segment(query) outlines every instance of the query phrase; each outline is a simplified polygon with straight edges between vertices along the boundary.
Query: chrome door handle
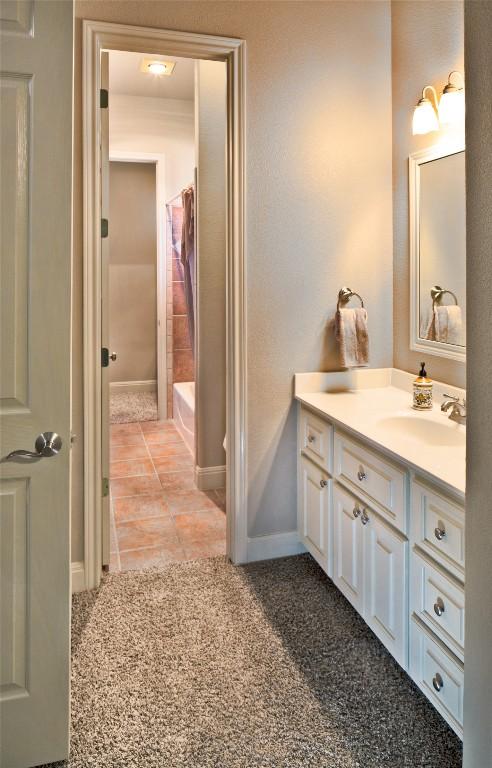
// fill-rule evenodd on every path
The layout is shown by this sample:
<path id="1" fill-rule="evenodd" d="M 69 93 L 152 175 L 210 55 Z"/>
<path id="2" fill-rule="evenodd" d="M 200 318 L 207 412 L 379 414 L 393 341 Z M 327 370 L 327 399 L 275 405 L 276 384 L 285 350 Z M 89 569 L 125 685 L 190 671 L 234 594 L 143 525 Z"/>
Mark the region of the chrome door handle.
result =
<path id="1" fill-rule="evenodd" d="M 54 456 L 58 454 L 62 447 L 62 439 L 56 432 L 44 432 L 37 437 L 35 443 L 35 451 L 31 451 L 20 449 L 12 451 L 6 456 L 1 459 L 2 462 L 15 461 L 24 461 L 37 460 Z"/>

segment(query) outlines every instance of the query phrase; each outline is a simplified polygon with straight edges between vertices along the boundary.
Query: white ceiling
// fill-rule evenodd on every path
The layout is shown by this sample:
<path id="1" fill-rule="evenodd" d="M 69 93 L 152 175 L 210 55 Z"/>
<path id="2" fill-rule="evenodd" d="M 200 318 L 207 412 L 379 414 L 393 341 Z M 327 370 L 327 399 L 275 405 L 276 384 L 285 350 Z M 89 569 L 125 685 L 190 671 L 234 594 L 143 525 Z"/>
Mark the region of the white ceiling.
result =
<path id="1" fill-rule="evenodd" d="M 169 56 L 160 56 L 130 52 L 116 51 L 109 51 L 109 91 L 114 94 L 188 100 L 194 100 L 194 60 Z M 157 76 L 139 71 L 143 58 L 155 60 L 175 61 L 176 65 L 171 76 Z"/>

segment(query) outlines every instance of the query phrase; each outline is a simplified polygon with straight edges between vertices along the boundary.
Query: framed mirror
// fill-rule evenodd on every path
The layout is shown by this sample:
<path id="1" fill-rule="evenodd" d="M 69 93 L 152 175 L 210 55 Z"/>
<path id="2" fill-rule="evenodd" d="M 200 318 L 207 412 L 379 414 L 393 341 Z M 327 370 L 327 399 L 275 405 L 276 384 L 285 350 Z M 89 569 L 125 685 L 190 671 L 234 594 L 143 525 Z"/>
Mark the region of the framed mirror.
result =
<path id="1" fill-rule="evenodd" d="M 409 155 L 410 264 L 410 349 L 457 360 L 464 361 L 466 353 L 466 240 L 465 149 L 464 144 L 445 148 L 437 146 Z"/>

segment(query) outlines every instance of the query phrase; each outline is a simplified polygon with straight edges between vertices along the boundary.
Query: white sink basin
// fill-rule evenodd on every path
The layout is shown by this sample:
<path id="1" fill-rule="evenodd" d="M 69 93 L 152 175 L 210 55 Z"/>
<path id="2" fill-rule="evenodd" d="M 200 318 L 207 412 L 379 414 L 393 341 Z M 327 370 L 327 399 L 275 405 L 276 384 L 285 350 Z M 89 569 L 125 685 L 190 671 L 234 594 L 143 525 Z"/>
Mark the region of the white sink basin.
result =
<path id="1" fill-rule="evenodd" d="M 379 419 L 377 424 L 385 429 L 426 445 L 439 446 L 466 446 L 466 431 L 464 426 L 453 422 L 443 415 L 442 423 L 432 418 L 427 418 L 423 415 L 409 414 L 408 415 L 390 416 Z"/>

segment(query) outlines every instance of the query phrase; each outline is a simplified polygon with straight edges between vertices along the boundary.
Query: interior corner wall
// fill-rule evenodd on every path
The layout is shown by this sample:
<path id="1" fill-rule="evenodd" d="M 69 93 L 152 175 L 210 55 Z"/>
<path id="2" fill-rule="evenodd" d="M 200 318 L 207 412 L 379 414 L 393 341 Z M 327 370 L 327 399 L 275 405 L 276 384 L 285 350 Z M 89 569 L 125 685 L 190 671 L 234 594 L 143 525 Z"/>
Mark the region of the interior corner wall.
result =
<path id="1" fill-rule="evenodd" d="M 392 366 L 393 359 L 391 119 L 391 15 L 389 2 L 310 2 L 246 2 L 211 0 L 207 2 L 76 0 L 74 183 L 74 414 L 81 425 L 82 264 L 81 19 L 86 19 L 243 38 L 247 46 L 246 95 L 246 226 L 247 386 L 247 496 L 249 536 L 296 530 L 296 410 L 292 393 L 294 372 L 336 368 L 332 324 L 339 288 L 346 284 L 363 295 L 369 314 L 372 367 Z M 82 503 L 79 496 L 74 505 L 73 530 L 83 531 Z M 74 488 L 80 489 L 82 454 L 79 444 L 74 460 Z"/>
<path id="2" fill-rule="evenodd" d="M 492 111 L 490 96 L 492 89 L 492 7 L 489 1 L 469 0 L 465 4 L 465 61 L 467 76 L 466 150 L 467 154 L 467 307 L 469 326 L 473 331 L 469 336 L 467 352 L 470 375 L 467 390 L 468 419 L 467 424 L 467 479 L 466 560 L 466 625 L 464 716 L 464 768 L 477 768 L 490 765 L 492 750 L 492 581 L 490 577 L 490 564 L 492 560 L 492 465 L 491 458 L 492 430 L 492 410 L 490 406 L 490 387 L 492 379 L 492 261 L 491 257 L 492 237 Z"/>
<path id="3" fill-rule="evenodd" d="M 456 69 L 464 73 L 464 27 L 463 0 L 443 0 L 439 2 L 422 2 L 418 0 L 399 0 L 391 3 L 392 23 L 392 99 L 393 121 L 393 229 L 394 251 L 394 367 L 416 373 L 423 353 L 410 351 L 410 274 L 408 158 L 411 153 L 432 146 L 443 137 L 443 132 L 412 136 L 413 110 L 425 85 L 430 84 L 440 93 L 446 83 L 449 72 Z M 465 388 L 466 364 L 433 355 L 426 350 L 425 357 L 430 378 Z"/>
<path id="4" fill-rule="evenodd" d="M 227 76 L 225 62 L 197 61 L 195 73 L 195 133 L 197 172 L 196 223 L 197 228 L 196 351 L 196 464 L 201 468 L 225 466 L 223 443 L 226 427 L 226 180 Z"/>

